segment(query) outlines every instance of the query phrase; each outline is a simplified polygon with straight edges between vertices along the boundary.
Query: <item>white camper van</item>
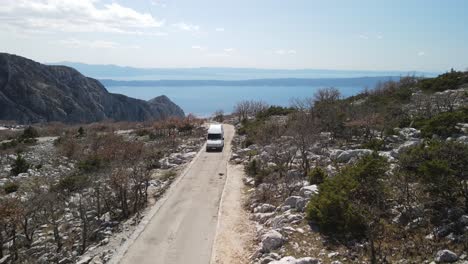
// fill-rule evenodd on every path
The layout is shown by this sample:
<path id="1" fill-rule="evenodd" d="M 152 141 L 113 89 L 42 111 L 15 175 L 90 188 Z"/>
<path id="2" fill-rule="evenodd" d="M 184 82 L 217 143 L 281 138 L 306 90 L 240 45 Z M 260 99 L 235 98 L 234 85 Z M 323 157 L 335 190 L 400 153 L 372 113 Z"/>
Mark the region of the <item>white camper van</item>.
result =
<path id="1" fill-rule="evenodd" d="M 217 150 L 222 151 L 224 146 L 224 135 L 223 126 L 220 124 L 213 124 L 209 127 L 208 131 L 206 149 L 206 151 L 213 149 Z"/>

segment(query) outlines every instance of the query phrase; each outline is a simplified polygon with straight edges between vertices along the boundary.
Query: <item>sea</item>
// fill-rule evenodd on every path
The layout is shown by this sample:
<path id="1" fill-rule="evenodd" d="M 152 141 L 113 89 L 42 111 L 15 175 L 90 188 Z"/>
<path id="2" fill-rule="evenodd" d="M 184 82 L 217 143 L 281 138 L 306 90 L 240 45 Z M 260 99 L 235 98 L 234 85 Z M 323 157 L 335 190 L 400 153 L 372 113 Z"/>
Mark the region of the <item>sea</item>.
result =
<path id="1" fill-rule="evenodd" d="M 109 92 L 127 95 L 127 96 L 144 100 L 148 100 L 160 95 L 166 95 L 175 103 L 179 105 L 187 114 L 193 114 L 199 117 L 210 117 L 216 110 L 221 110 L 225 113 L 231 113 L 237 103 L 243 100 L 260 100 L 270 105 L 285 106 L 291 106 L 295 100 L 313 97 L 315 92 L 324 87 L 280 86 L 178 86 L 166 87 L 162 86 L 152 87 L 120 86 L 110 86 L 106 87 Z M 365 87 L 358 87 L 346 86 L 344 87 L 337 87 L 344 97 L 355 95 L 362 91 Z"/>

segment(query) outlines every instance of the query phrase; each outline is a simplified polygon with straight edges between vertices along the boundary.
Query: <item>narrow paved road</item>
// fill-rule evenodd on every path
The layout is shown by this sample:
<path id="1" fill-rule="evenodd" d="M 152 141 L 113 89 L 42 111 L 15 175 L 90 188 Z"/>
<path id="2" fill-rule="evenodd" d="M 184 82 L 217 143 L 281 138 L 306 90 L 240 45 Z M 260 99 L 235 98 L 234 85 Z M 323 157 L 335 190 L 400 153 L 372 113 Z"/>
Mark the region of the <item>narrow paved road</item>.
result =
<path id="1" fill-rule="evenodd" d="M 216 231 L 219 205 L 226 177 L 227 163 L 230 154 L 231 142 L 234 132 L 234 126 L 224 125 L 225 133 L 225 147 L 223 152 L 206 152 L 203 148 L 181 180 L 177 183 L 168 195 L 167 199 L 150 221 L 143 232 L 129 248 L 123 257 L 120 263 L 139 264 L 149 263 L 154 264 L 210 264 L 211 252 Z"/>

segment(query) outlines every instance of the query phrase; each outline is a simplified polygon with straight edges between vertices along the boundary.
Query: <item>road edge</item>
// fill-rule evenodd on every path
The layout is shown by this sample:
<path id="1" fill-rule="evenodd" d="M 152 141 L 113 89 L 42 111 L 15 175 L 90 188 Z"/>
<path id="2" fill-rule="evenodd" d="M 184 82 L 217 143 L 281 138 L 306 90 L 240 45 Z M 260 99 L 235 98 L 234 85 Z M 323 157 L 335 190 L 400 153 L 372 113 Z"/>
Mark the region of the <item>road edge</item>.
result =
<path id="1" fill-rule="evenodd" d="M 122 259 L 125 255 L 130 247 L 143 232 L 146 228 L 148 224 L 154 216 L 166 202 L 168 198 L 174 190 L 178 184 L 185 176 L 199 157 L 204 150 L 206 145 L 206 143 L 202 145 L 202 146 L 195 157 L 191 161 L 183 170 L 177 179 L 173 182 L 169 188 L 159 200 L 153 205 L 148 214 L 144 216 L 138 226 L 132 234 L 116 251 L 111 258 L 108 263 L 111 264 L 118 264 Z"/>
<path id="2" fill-rule="evenodd" d="M 227 184 L 230 176 L 229 169 L 229 162 L 232 152 L 232 142 L 236 134 L 236 131 L 234 127 L 234 132 L 233 137 L 229 145 L 229 149 L 226 167 L 226 177 L 223 188 L 218 208 L 217 218 L 217 222 L 215 234 L 213 241 L 213 243 L 211 249 L 211 253 L 210 264 L 214 264 L 215 263 L 216 253 L 215 246 L 218 240 L 220 225 L 220 221 L 222 213 L 222 208 L 226 191 Z"/>

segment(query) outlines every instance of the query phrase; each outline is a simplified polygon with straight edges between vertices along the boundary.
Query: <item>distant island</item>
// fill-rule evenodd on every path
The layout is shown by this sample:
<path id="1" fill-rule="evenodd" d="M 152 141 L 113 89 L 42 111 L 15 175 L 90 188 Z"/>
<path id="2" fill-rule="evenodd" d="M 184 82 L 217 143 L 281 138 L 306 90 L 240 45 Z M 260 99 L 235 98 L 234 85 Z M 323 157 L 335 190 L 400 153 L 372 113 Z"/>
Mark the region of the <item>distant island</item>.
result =
<path id="1" fill-rule="evenodd" d="M 134 80 L 240 80 L 263 79 L 285 79 L 289 78 L 308 79 L 372 77 L 387 76 L 404 76 L 411 75 L 429 77 L 436 77 L 441 72 L 427 72 L 410 70 L 406 71 L 349 70 L 327 69 L 272 69 L 250 68 L 212 67 L 184 68 L 142 68 L 114 65 L 92 64 L 87 64 L 75 62 L 68 62 L 46 63 L 50 65 L 65 65 L 76 69 L 85 75 L 97 79 Z"/>
<path id="2" fill-rule="evenodd" d="M 373 87 L 378 83 L 393 80 L 399 80 L 400 76 L 377 76 L 375 77 L 340 78 L 319 78 L 315 79 L 303 78 L 290 78 L 268 79 L 231 80 L 128 80 L 130 81 L 123 80 L 101 79 L 100 81 L 105 87 L 115 86 L 140 87 L 179 86 L 314 86 L 331 87 L 346 86 Z"/>

